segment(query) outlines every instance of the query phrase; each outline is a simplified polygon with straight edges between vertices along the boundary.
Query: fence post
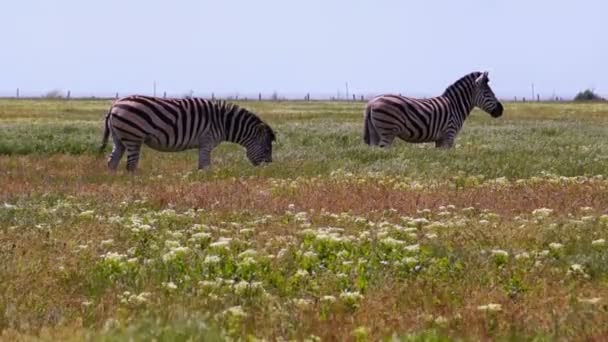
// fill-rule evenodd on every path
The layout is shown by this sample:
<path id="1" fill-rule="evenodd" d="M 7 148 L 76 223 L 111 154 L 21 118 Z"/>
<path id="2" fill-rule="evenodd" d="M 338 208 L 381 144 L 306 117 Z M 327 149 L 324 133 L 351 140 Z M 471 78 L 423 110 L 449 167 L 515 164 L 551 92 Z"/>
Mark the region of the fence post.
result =
<path id="1" fill-rule="evenodd" d="M 119 98 L 119 94 L 120 93 L 116 92 L 115 97 L 115 99 L 118 99 Z"/>
<path id="2" fill-rule="evenodd" d="M 19 98 L 20 96 L 20 90 L 18 87 L 16 90 L 16 98 Z"/>
<path id="3" fill-rule="evenodd" d="M 66 99 L 69 100 L 71 96 L 71 92 L 69 89 L 67 92 Z"/>
<path id="4" fill-rule="evenodd" d="M 537 94 L 537 102 L 540 102 L 540 96 L 541 95 Z"/>
<path id="5" fill-rule="evenodd" d="M 262 101 L 262 96 L 261 91 L 258 95 L 258 101 Z"/>
<path id="6" fill-rule="evenodd" d="M 212 91 L 211 98 L 213 100 L 215 100 L 215 97 L 213 92 Z"/>

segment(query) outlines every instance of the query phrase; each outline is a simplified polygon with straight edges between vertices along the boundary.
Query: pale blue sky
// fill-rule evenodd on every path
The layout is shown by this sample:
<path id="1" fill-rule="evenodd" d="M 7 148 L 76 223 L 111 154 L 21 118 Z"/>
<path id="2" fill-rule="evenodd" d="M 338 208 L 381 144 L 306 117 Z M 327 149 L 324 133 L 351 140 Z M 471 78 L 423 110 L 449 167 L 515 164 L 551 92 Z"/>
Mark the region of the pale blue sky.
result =
<path id="1" fill-rule="evenodd" d="M 608 1 L 604 0 L 458 0 L 393 1 L 319 0 L 297 1 L 278 0 L 242 1 L 231 0 L 215 1 L 178 0 L 174 1 L 137 0 L 2 0 L 0 19 L 2 46 L 0 50 L 0 95 L 13 94 L 17 86 L 25 93 L 42 93 L 52 89 L 71 89 L 73 93 L 151 93 L 153 81 L 157 82 L 158 90 L 181 95 L 192 89 L 201 96 L 212 92 L 250 94 L 259 92 L 293 94 L 307 93 L 335 95 L 348 81 L 351 93 L 397 92 L 420 96 L 437 94 L 458 77 L 475 70 L 489 70 L 493 87 L 500 97 L 529 96 L 531 82 L 541 94 L 569 96 L 582 88 L 593 87 L 601 94 L 608 95 Z"/>

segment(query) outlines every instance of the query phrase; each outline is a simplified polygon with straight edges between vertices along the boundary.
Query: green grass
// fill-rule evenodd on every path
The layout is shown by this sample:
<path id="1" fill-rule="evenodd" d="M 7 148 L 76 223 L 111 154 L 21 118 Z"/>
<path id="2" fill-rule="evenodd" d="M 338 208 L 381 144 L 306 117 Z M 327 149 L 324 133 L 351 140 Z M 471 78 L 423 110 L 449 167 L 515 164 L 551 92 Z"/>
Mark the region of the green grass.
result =
<path id="1" fill-rule="evenodd" d="M 567 176 L 605 174 L 608 168 L 608 142 L 605 138 L 608 122 L 602 118 L 608 114 L 608 104 L 507 104 L 503 118 L 494 119 L 476 110 L 467 121 L 457 140 L 457 147 L 450 151 L 438 151 L 430 144 L 410 144 L 399 141 L 388 151 L 366 146 L 361 140 L 363 103 L 291 102 L 247 102 L 240 104 L 253 110 L 270 123 L 278 134 L 271 174 L 277 177 L 325 175 L 336 169 L 359 173 L 374 171 L 423 179 L 427 177 L 444 178 L 459 172 L 490 177 L 526 178 L 540 175 L 544 172 Z M 1 100 L 0 105 L 0 154 L 12 155 L 37 154 L 44 155 L 62 153 L 95 155 L 102 136 L 102 123 L 109 101 L 27 101 Z M 226 175 L 257 174 L 257 170 L 248 167 L 242 147 L 223 145 L 214 152 L 214 162 L 229 170 Z M 196 150 L 174 154 L 166 154 L 144 149 L 144 159 L 170 163 L 178 159 L 191 161 L 190 171 L 196 168 Z"/>

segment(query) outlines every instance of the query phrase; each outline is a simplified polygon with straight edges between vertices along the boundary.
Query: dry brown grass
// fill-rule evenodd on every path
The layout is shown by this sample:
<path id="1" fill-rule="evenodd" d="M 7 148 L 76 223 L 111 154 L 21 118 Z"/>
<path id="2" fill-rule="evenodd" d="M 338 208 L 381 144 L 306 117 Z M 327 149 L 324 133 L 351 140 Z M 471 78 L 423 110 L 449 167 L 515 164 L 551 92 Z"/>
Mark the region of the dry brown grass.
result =
<path id="1" fill-rule="evenodd" d="M 325 209 L 331 212 L 351 212 L 357 214 L 370 214 L 387 209 L 395 209 L 404 214 L 411 214 L 423 208 L 434 208 L 451 204 L 461 208 L 470 207 L 485 209 L 507 216 L 526 214 L 537 208 L 548 207 L 559 213 L 572 213 L 583 207 L 603 209 L 608 202 L 608 182 L 553 183 L 492 185 L 455 189 L 450 185 L 437 186 L 421 190 L 396 190 L 390 185 L 384 185 L 372 180 L 365 183 L 334 181 L 330 179 L 299 183 L 298 188 L 275 192 L 271 191 L 271 181 L 262 177 L 235 178 L 184 182 L 180 177 L 171 178 L 167 176 L 156 180 L 148 173 L 133 176 L 121 172 L 114 174 L 104 169 L 102 158 L 61 156 L 50 158 L 43 167 L 36 167 L 42 163 L 38 157 L 0 157 L 0 176 L 0 186 L 3 190 L 0 194 L 0 201 L 9 201 L 14 198 L 41 195 L 50 193 L 77 196 L 101 201 L 116 202 L 146 198 L 160 208 L 169 204 L 182 208 L 199 208 L 223 211 L 247 210 L 281 214 L 290 203 L 299 208 L 318 210 Z M 158 170 L 161 175 L 171 174 L 175 169 L 173 165 L 170 170 Z"/>

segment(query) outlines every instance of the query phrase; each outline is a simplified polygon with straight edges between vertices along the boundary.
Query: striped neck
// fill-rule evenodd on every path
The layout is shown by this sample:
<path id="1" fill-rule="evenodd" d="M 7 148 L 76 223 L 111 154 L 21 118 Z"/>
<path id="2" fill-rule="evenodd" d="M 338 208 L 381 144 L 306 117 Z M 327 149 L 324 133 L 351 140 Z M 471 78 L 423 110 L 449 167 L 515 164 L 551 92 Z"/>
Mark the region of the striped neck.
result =
<path id="1" fill-rule="evenodd" d="M 218 111 L 223 118 L 223 126 L 224 140 L 242 145 L 243 147 L 248 148 L 255 143 L 256 132 L 254 127 L 263 122 L 257 116 L 249 111 L 234 104 L 229 104 L 223 101 L 216 104 Z"/>
<path id="2" fill-rule="evenodd" d="M 479 72 L 473 72 L 463 77 L 448 87 L 444 92 L 442 96 L 448 99 L 452 108 L 454 109 L 454 113 L 459 116 L 460 119 L 464 120 L 471 112 L 475 105 L 474 100 L 475 80 L 482 74 Z"/>

